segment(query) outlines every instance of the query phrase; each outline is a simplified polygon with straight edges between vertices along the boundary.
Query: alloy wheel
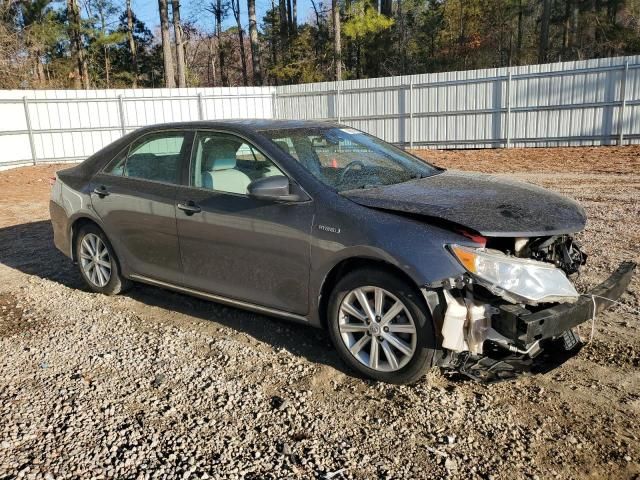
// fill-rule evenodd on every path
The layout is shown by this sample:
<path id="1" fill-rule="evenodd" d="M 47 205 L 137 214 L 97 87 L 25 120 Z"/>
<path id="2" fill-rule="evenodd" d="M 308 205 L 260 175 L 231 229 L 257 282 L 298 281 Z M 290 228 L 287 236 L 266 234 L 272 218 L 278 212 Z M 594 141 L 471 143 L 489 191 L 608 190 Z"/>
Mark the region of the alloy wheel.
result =
<path id="1" fill-rule="evenodd" d="M 88 280 L 95 286 L 101 288 L 107 285 L 111 277 L 112 267 L 110 255 L 105 243 L 96 235 L 92 233 L 88 233 L 83 237 L 80 247 L 80 260 L 83 272 Z"/>
<path id="2" fill-rule="evenodd" d="M 385 372 L 395 371 L 404 367 L 411 359 L 416 351 L 417 337 L 415 322 L 404 303 L 391 293 L 381 287 L 363 286 L 350 291 L 340 303 L 338 325 L 341 338 L 351 355 L 364 365 L 374 370 Z"/>

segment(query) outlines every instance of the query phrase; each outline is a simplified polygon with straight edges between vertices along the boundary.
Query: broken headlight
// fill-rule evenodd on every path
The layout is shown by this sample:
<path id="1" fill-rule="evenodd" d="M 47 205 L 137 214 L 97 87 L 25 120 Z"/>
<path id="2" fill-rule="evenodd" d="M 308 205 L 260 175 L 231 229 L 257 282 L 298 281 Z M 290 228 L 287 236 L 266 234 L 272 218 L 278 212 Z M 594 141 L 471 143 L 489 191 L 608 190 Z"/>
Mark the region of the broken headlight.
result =
<path id="1" fill-rule="evenodd" d="M 577 300 L 579 295 L 563 271 L 551 264 L 545 263 L 539 261 L 508 256 L 500 251 L 451 245 L 450 250 L 468 272 L 472 274 L 479 282 L 493 293 L 511 302 L 533 304 L 551 302 L 573 302 Z"/>

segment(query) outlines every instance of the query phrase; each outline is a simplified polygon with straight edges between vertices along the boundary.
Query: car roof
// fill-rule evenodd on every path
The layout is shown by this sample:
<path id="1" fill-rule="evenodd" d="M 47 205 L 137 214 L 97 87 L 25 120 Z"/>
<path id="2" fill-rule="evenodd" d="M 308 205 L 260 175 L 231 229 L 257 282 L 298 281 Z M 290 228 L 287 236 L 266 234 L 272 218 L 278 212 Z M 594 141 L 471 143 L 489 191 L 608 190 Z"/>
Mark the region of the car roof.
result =
<path id="1" fill-rule="evenodd" d="M 228 120 L 215 120 L 180 122 L 176 122 L 150 125 L 143 127 L 140 130 L 152 131 L 158 129 L 173 129 L 171 128 L 184 129 L 219 128 L 239 132 L 251 132 L 267 130 L 277 130 L 315 128 L 342 127 L 338 123 L 330 121 L 304 120 L 285 120 L 263 119 L 232 119 Z"/>

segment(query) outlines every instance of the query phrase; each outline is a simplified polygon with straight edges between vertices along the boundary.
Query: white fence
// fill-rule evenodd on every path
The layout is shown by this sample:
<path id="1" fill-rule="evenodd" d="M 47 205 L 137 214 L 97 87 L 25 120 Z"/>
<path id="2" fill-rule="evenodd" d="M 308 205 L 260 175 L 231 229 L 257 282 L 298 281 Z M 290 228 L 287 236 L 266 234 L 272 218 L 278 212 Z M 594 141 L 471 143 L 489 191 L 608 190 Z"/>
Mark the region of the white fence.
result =
<path id="1" fill-rule="evenodd" d="M 397 144 L 412 147 L 461 148 L 590 145 L 640 142 L 640 56 L 634 56 L 518 67 L 442 73 L 350 81 L 287 86 L 278 89 L 277 113 L 279 118 L 327 118 L 337 120 Z"/>
<path id="2" fill-rule="evenodd" d="M 164 122 L 230 118 L 273 118 L 274 89 L 270 87 L 244 88 L 151 89 L 68 91 L 45 90 L 41 91 L 0 91 L 0 166 L 81 160 L 128 132 L 145 125 Z"/>
<path id="3" fill-rule="evenodd" d="M 331 119 L 350 125 L 400 145 L 417 148 L 464 148 L 617 144 L 640 143 L 640 55 L 573 62 L 505 68 L 275 87 L 71 91 L 0 91 L 0 167 L 18 164 L 80 160 L 132 129 L 152 123 L 206 119 L 242 118 Z"/>

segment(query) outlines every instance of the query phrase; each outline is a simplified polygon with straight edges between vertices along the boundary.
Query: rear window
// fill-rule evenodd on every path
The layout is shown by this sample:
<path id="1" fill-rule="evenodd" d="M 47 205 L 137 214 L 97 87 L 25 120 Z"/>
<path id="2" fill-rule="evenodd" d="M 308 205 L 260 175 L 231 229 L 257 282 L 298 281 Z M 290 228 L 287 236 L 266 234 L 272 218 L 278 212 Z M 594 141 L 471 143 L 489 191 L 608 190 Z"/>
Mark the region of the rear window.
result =
<path id="1" fill-rule="evenodd" d="M 181 160 L 183 155 L 184 141 L 185 134 L 176 132 L 164 132 L 145 136 L 132 144 L 129 149 L 121 152 L 108 168 L 107 173 L 128 177 L 167 183 L 179 183 Z"/>

